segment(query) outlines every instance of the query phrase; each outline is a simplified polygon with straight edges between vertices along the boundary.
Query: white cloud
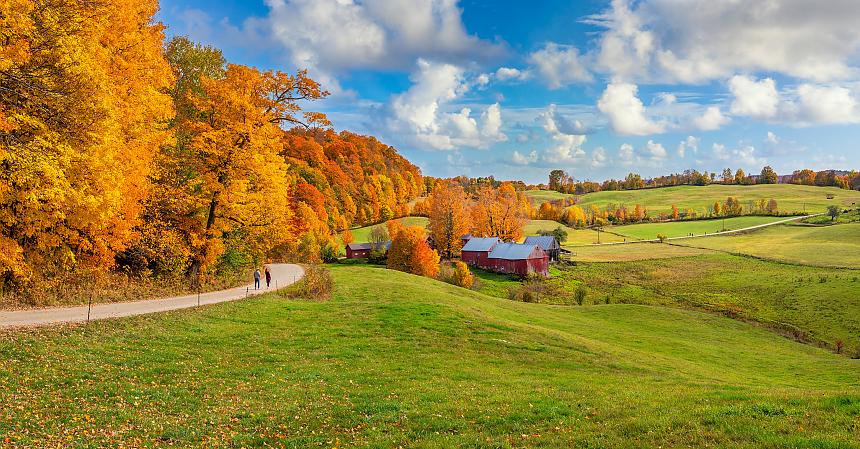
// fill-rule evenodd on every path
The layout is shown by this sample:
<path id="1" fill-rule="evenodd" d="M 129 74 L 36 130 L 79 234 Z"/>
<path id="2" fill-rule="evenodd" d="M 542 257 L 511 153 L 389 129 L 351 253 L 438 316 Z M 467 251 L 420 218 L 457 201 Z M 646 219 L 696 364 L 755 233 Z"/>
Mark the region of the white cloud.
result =
<path id="1" fill-rule="evenodd" d="M 538 154 L 537 151 L 532 151 L 526 155 L 521 154 L 520 152 L 515 150 L 512 155 L 511 159 L 514 164 L 521 165 L 528 165 L 537 162 L 538 158 Z"/>
<path id="2" fill-rule="evenodd" d="M 714 143 L 712 146 L 713 154 L 716 159 L 734 164 L 739 164 L 749 168 L 754 168 L 765 165 L 767 163 L 766 159 L 757 157 L 756 150 L 753 146 L 746 145 L 735 149 L 728 149 L 722 144 Z"/>
<path id="3" fill-rule="evenodd" d="M 618 161 L 625 166 L 648 166 L 655 167 L 661 165 L 664 160 L 668 158 L 668 152 L 663 145 L 652 140 L 648 140 L 644 146 L 637 148 L 630 144 L 625 143 L 620 146 L 618 152 Z"/>
<path id="4" fill-rule="evenodd" d="M 407 69 L 418 58 L 443 60 L 456 63 L 491 59 L 505 52 L 503 47 L 481 39 L 467 32 L 461 18 L 461 10 L 454 0 L 265 0 L 269 10 L 268 23 L 274 40 L 280 44 L 297 68 L 309 68 L 315 73 L 329 73 L 352 69 Z"/>
<path id="5" fill-rule="evenodd" d="M 418 72 L 411 77 L 413 84 L 407 91 L 395 96 L 392 100 L 390 107 L 389 127 L 395 131 L 409 136 L 422 145 L 431 149 L 451 150 L 460 147 L 485 148 L 494 143 L 506 141 L 507 137 L 501 130 L 503 124 L 500 105 L 496 103 L 487 107 L 481 115 L 481 122 L 474 118 L 470 108 L 464 107 L 456 112 L 444 112 L 445 106 L 462 96 L 474 84 L 467 77 L 463 69 L 454 65 L 418 60 Z"/>
<path id="6" fill-rule="evenodd" d="M 634 3 L 629 0 L 613 0 L 610 8 L 603 13 L 587 18 L 585 22 L 606 28 L 599 38 L 596 59 L 601 71 L 627 80 L 695 83 L 724 78 L 740 72 L 776 72 L 802 79 L 818 81 L 829 81 L 854 77 L 858 71 L 856 55 L 860 52 L 860 29 L 855 25 L 860 12 L 860 2 L 852 0 L 830 0 L 824 5 L 811 7 L 809 2 L 799 0 L 751 2 L 699 0 L 641 0 Z"/>
<path id="7" fill-rule="evenodd" d="M 570 121 L 558 113 L 556 105 L 551 104 L 544 113 L 540 114 L 537 120 L 542 121 L 543 129 L 547 132 L 555 143 L 555 145 L 545 150 L 542 155 L 543 160 L 550 163 L 577 163 L 583 161 L 586 155 L 584 150 L 580 147 L 586 142 L 586 137 L 584 133 L 584 126 L 578 121 Z"/>
<path id="8" fill-rule="evenodd" d="M 520 70 L 515 68 L 501 67 L 495 71 L 495 75 L 496 79 L 500 81 L 517 80 L 525 80 L 529 78 L 529 72 Z"/>
<path id="9" fill-rule="evenodd" d="M 634 161 L 634 149 L 632 145 L 625 143 L 619 147 L 618 157 L 620 161 L 625 165 L 631 165 Z"/>
<path id="10" fill-rule="evenodd" d="M 642 102 L 637 96 L 637 85 L 622 83 L 609 83 L 598 102 L 598 109 L 608 117 L 613 128 L 618 133 L 624 135 L 641 135 L 658 134 L 665 131 L 665 125 L 653 121 L 646 116 L 646 111 Z"/>
<path id="11" fill-rule="evenodd" d="M 652 140 L 648 140 L 644 148 L 643 155 L 644 157 L 653 161 L 658 161 L 666 158 L 668 154 L 664 147 L 661 144 L 653 142 Z"/>
<path id="12" fill-rule="evenodd" d="M 706 109 L 704 114 L 693 119 L 693 123 L 694 127 L 700 130 L 706 131 L 719 129 L 722 126 L 730 122 L 729 118 L 723 115 L 719 107 L 715 106 L 708 106 Z"/>
<path id="13" fill-rule="evenodd" d="M 688 149 L 694 151 L 692 152 L 697 153 L 700 140 L 693 136 L 689 136 L 678 144 L 677 152 L 680 158 L 684 158 Z"/>
<path id="14" fill-rule="evenodd" d="M 765 119 L 770 118 L 776 115 L 779 98 L 774 80 L 770 78 L 766 78 L 758 81 L 748 76 L 736 75 L 729 80 L 729 88 L 734 97 L 731 107 L 731 113 L 738 115 L 742 115 Z"/>
<path id="15" fill-rule="evenodd" d="M 858 108 L 857 101 L 850 90 L 844 87 L 836 86 L 821 86 L 809 84 L 802 84 L 797 89 L 797 93 L 800 110 L 800 119 L 812 123 L 843 124 L 860 122 L 860 112 Z"/>
<path id="16" fill-rule="evenodd" d="M 550 89 L 556 89 L 573 82 L 586 82 L 592 80 L 592 76 L 587 69 L 587 64 L 581 58 L 577 49 L 573 47 L 549 42 L 541 49 L 530 54 L 528 60 L 542 77 Z"/>
<path id="17" fill-rule="evenodd" d="M 773 132 L 769 131 L 768 130 L 765 142 L 773 144 L 775 144 L 779 143 L 779 139 L 778 138 Z"/>
<path id="18" fill-rule="evenodd" d="M 598 147 L 593 150 L 592 154 L 591 165 L 592 168 L 598 168 L 606 166 L 608 162 L 608 158 L 606 152 L 606 150 L 602 147 Z"/>

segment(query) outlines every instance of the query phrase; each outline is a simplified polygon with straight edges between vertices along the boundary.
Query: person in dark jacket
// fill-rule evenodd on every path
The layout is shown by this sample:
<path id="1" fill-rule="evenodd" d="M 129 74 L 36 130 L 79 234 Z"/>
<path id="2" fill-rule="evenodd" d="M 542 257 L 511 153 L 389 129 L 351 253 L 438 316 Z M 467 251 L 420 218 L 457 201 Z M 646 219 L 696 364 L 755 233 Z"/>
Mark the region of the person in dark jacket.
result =
<path id="1" fill-rule="evenodd" d="M 267 290 L 269 288 L 272 278 L 271 272 L 269 268 L 270 267 L 265 267 L 265 278 L 267 286 Z"/>
<path id="2" fill-rule="evenodd" d="M 261 274 L 259 270 L 260 269 L 255 269 L 254 276 L 254 286 L 255 290 L 260 288 Z"/>

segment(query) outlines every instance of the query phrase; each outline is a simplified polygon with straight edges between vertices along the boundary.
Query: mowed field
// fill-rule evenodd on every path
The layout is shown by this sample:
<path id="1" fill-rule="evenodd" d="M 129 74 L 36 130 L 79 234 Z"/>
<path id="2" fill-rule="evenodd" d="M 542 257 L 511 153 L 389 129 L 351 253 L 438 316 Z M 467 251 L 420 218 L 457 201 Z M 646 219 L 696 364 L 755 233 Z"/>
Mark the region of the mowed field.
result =
<path id="1" fill-rule="evenodd" d="M 790 213 L 806 213 L 822 212 L 831 204 L 847 206 L 855 202 L 860 204 L 860 191 L 845 190 L 833 187 L 804 186 L 783 184 L 742 186 L 714 184 L 706 186 L 683 186 L 625 191 L 604 191 L 579 196 L 579 205 L 585 207 L 593 205 L 603 208 L 609 204 L 633 206 L 639 204 L 646 208 L 651 215 L 662 213 L 670 213 L 673 203 L 683 211 L 691 207 L 699 213 L 716 201 L 724 202 L 728 196 L 736 197 L 745 208 L 749 201 L 768 200 L 772 198 L 776 200 L 780 211 Z M 545 191 L 526 191 L 538 203 L 552 199 L 558 199 L 569 195 Z M 833 200 L 826 199 L 829 194 L 834 196 Z"/>
<path id="2" fill-rule="evenodd" d="M 577 229 L 566 226 L 558 222 L 551 220 L 530 220 L 524 228 L 524 232 L 525 236 L 536 235 L 542 230 L 550 231 L 560 227 L 566 231 L 568 235 L 566 240 L 561 245 L 588 245 L 598 242 L 598 233 L 590 229 Z M 620 237 L 606 232 L 601 232 L 599 238 L 600 242 L 613 242 L 624 241 L 624 237 Z"/>
<path id="3" fill-rule="evenodd" d="M 578 262 L 616 262 L 683 257 L 714 253 L 711 250 L 680 246 L 661 243 L 642 242 L 618 245 L 605 245 L 575 246 L 567 247 L 573 254 L 572 259 Z"/>
<path id="4" fill-rule="evenodd" d="M 0 340 L 0 434 L 4 445 L 14 447 L 409 447 L 419 448 L 594 447 L 856 447 L 860 433 L 860 362 L 788 340 L 764 329 L 719 316 L 680 309 L 628 304 L 563 307 L 513 302 L 402 273 L 366 266 L 334 268 L 336 288 L 331 302 L 287 300 L 271 295 L 202 309 L 5 335 Z"/>
<path id="5" fill-rule="evenodd" d="M 774 222 L 784 220 L 789 217 L 755 216 L 742 216 L 724 219 L 701 220 L 634 224 L 630 225 L 607 227 L 607 231 L 627 237 L 643 240 L 656 239 L 658 234 L 662 234 L 668 237 L 678 237 L 690 235 L 702 235 L 706 233 L 710 234 L 726 230 L 736 230 Z"/>
<path id="6" fill-rule="evenodd" d="M 378 226 L 385 226 L 385 222 L 378 225 L 374 225 L 357 228 L 351 230 L 355 243 L 361 243 L 368 242 L 369 240 L 370 233 L 373 227 Z M 429 219 L 425 217 L 406 216 L 399 219 L 404 226 L 415 226 L 426 227 L 429 223 Z"/>
<path id="7" fill-rule="evenodd" d="M 721 236 L 677 241 L 672 244 L 690 247 L 704 248 L 747 255 L 791 263 L 820 266 L 856 268 L 860 269 L 860 222 L 819 227 L 790 225 L 778 225 L 746 234 L 735 236 Z M 860 298 L 860 283 L 856 291 Z"/>

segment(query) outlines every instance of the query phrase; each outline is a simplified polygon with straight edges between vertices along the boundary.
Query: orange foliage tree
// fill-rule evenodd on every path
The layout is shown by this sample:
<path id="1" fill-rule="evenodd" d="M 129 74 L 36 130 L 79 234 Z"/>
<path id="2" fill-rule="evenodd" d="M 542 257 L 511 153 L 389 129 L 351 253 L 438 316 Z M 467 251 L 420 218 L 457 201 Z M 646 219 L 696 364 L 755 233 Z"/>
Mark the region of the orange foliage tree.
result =
<path id="1" fill-rule="evenodd" d="M 0 163 L 0 258 L 0 275 L 4 283 L 24 284 L 34 275 L 46 276 L 79 267 L 101 270 L 112 267 L 114 255 L 130 242 L 141 211 L 141 202 L 148 194 L 151 163 L 160 145 L 170 136 L 165 127 L 173 112 L 170 97 L 164 93 L 171 85 L 172 75 L 161 51 L 163 27 L 152 21 L 158 7 L 157 0 L 121 0 L 109 2 L 49 2 L 42 0 L 9 0 L 0 2 Z"/>
<path id="2" fill-rule="evenodd" d="M 438 253 L 429 246 L 426 240 L 426 231 L 417 225 L 400 229 L 393 238 L 388 254 L 387 264 L 388 268 L 428 277 L 434 277 L 438 274 L 440 259 Z"/>
<path id="3" fill-rule="evenodd" d="M 434 189 L 432 196 L 429 228 L 436 248 L 445 258 L 450 258 L 459 253 L 462 246 L 461 237 L 469 231 L 469 221 L 468 200 L 463 188 L 459 185 L 451 183 Z"/>
<path id="4" fill-rule="evenodd" d="M 529 214 L 529 202 L 522 193 L 518 193 L 510 183 L 504 183 L 497 189 L 485 187 L 478 191 L 476 203 L 471 212 L 472 228 L 474 234 L 487 237 L 498 237 L 505 241 L 516 241 L 522 237 L 524 225 Z"/>

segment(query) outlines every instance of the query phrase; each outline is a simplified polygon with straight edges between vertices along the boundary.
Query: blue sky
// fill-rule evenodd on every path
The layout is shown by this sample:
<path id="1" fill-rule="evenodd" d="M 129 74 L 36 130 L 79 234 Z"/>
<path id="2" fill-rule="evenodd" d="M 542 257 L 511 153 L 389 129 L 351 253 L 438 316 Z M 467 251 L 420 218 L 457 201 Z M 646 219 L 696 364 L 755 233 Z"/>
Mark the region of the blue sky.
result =
<path id="1" fill-rule="evenodd" d="M 563 168 L 578 179 L 601 180 L 634 171 L 649 176 L 694 169 L 718 172 L 727 167 L 756 173 L 767 163 L 783 174 L 796 169 L 860 168 L 860 27 L 860 1 L 833 0 L 813 8 L 806 1 L 620 0 L 611 1 L 387 0 L 290 0 L 238 1 L 163 0 L 159 19 L 167 25 L 167 35 L 182 35 L 221 48 L 230 62 L 286 71 L 307 68 L 333 95 L 306 108 L 326 112 L 337 128 L 378 136 L 433 176 L 470 175 L 544 182 L 550 169 Z"/>

